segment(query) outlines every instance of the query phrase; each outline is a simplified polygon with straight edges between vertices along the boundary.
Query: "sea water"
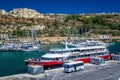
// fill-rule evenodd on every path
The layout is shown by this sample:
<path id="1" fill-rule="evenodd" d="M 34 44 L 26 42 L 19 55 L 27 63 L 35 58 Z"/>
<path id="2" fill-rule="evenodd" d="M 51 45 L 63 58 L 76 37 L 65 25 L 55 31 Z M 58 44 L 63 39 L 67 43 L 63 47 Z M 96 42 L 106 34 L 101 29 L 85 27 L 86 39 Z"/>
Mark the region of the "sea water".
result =
<path id="1" fill-rule="evenodd" d="M 24 62 L 25 59 L 28 58 L 36 57 L 40 57 L 44 54 L 48 52 L 50 48 L 58 48 L 65 47 L 61 44 L 51 44 L 47 45 L 43 45 L 43 46 L 40 52 L 16 52 L 18 51 L 14 52 L 0 52 L 0 77 L 3 76 L 5 76 L 17 74 L 26 73 L 27 71 L 27 67 Z M 116 53 L 116 54 L 120 52 L 120 43 L 113 43 L 109 46 L 108 47 L 108 48 L 111 54 L 112 53 Z"/>

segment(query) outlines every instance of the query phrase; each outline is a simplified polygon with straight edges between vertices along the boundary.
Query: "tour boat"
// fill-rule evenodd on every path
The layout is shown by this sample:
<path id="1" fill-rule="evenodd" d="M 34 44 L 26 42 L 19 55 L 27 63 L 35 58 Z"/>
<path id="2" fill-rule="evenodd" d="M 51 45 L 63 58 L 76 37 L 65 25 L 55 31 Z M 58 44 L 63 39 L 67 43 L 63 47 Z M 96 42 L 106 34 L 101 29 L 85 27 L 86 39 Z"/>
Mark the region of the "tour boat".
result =
<path id="1" fill-rule="evenodd" d="M 40 57 L 42 58 L 30 58 L 25 60 L 26 65 L 30 64 L 34 64 L 35 66 L 35 64 L 44 66 L 46 68 L 50 68 L 58 66 L 62 66 L 63 63 L 67 61 L 84 61 L 82 62 L 86 63 L 90 62 L 90 57 L 99 57 L 104 59 L 105 60 L 109 60 L 110 57 L 108 49 L 107 50 L 106 46 L 102 45 L 92 45 L 81 47 L 68 48 L 67 45 L 67 44 L 66 42 L 65 48 L 58 48 L 50 49 L 48 53 L 47 53 L 42 56 Z"/>

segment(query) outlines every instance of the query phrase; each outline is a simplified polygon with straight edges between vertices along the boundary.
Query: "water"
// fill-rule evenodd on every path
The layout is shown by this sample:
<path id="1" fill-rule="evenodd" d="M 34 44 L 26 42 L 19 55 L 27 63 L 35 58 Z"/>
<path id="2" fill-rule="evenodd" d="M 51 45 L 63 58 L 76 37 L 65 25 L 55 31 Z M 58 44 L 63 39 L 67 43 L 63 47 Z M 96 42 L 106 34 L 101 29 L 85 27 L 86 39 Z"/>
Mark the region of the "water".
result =
<path id="1" fill-rule="evenodd" d="M 46 53 L 51 48 L 56 48 L 63 47 L 63 45 L 59 44 L 52 44 L 48 45 L 43 45 L 42 51 L 38 52 L 0 52 L 0 76 L 4 76 L 16 74 L 25 73 L 27 72 L 27 67 L 24 62 L 24 61 L 26 58 L 35 57 L 39 57 Z M 120 43 L 115 43 L 111 45 L 108 47 L 108 48 L 111 54 L 112 53 L 116 53 L 120 52 Z"/>
<path id="2" fill-rule="evenodd" d="M 116 54 L 120 53 L 120 42 L 115 42 L 117 43 L 112 43 L 112 44 L 108 46 L 108 51 L 109 49 L 110 53 L 115 53 Z"/>
<path id="3" fill-rule="evenodd" d="M 39 57 L 46 53 L 46 51 L 47 53 L 49 49 L 53 47 L 53 48 L 60 47 L 64 47 L 60 44 L 55 45 L 57 44 L 51 44 L 49 45 L 43 45 L 42 51 L 38 52 L 0 52 L 0 76 L 5 76 L 9 75 L 22 73 L 26 73 L 27 67 L 24 62 L 24 61 L 26 58 L 35 57 Z"/>

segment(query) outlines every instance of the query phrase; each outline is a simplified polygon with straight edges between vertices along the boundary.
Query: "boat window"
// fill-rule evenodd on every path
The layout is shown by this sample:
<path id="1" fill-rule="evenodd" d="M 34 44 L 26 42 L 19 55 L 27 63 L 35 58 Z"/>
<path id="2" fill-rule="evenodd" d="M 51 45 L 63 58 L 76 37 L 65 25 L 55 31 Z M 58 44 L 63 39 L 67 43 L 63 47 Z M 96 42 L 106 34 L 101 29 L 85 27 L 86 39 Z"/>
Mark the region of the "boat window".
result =
<path id="1" fill-rule="evenodd" d="M 41 58 L 41 60 L 44 60 L 44 58 Z"/>
<path id="2" fill-rule="evenodd" d="M 43 57 L 41 57 L 41 60 L 43 60 Z"/>
<path id="3" fill-rule="evenodd" d="M 50 59 L 54 61 L 56 59 L 52 58 Z"/>
<path id="4" fill-rule="evenodd" d="M 100 53 L 100 55 L 103 55 L 103 53 Z"/>
<path id="5" fill-rule="evenodd" d="M 54 54 L 56 52 L 53 51 L 48 52 Z"/>
<path id="6" fill-rule="evenodd" d="M 86 56 L 82 55 L 80 56 L 84 57 Z"/>
<path id="7" fill-rule="evenodd" d="M 50 59 L 53 60 L 53 58 Z"/>
<path id="8" fill-rule="evenodd" d="M 82 52 L 85 52 L 87 50 L 82 50 Z"/>
<path id="9" fill-rule="evenodd" d="M 97 53 L 99 57 L 100 54 L 101 53 Z"/>
<path id="10" fill-rule="evenodd" d="M 78 57 L 83 57 L 80 55 L 78 55 Z"/>
<path id="11" fill-rule="evenodd" d="M 53 60 L 56 60 L 54 57 Z"/>
<path id="12" fill-rule="evenodd" d="M 88 54 L 88 57 L 90 57 L 90 54 Z"/>
<path id="13" fill-rule="evenodd" d="M 59 60 L 57 57 L 56 60 Z"/>
<path id="14" fill-rule="evenodd" d="M 50 61 L 52 61 L 52 58 L 47 59 Z"/>
<path id="15" fill-rule="evenodd" d="M 85 57 L 88 57 L 88 54 L 85 54 Z"/>
<path id="16" fill-rule="evenodd" d="M 74 58 L 77 58 L 77 56 L 74 56 Z"/>
<path id="17" fill-rule="evenodd" d="M 72 52 L 70 51 L 66 51 L 66 53 Z"/>
<path id="18" fill-rule="evenodd" d="M 92 54 L 92 56 L 95 56 L 95 54 Z"/>
<path id="19" fill-rule="evenodd" d="M 93 56 L 91 53 L 90 56 Z"/>
<path id="20" fill-rule="evenodd" d="M 81 50 L 78 49 L 74 50 L 74 52 L 81 52 L 79 51 Z"/>
<path id="21" fill-rule="evenodd" d="M 103 51 L 102 55 L 106 54 L 104 53 Z"/>
<path id="22" fill-rule="evenodd" d="M 96 53 L 96 57 L 97 56 L 100 54 Z"/>
<path id="23" fill-rule="evenodd" d="M 96 53 L 95 56 L 98 56 L 98 53 Z"/>
<path id="24" fill-rule="evenodd" d="M 102 53 L 98 53 L 101 55 L 102 55 Z"/>
<path id="25" fill-rule="evenodd" d="M 68 59 L 74 59 L 76 57 L 74 56 L 69 56 Z"/>
<path id="26" fill-rule="evenodd" d="M 47 58 L 43 58 L 46 60 L 47 60 Z"/>

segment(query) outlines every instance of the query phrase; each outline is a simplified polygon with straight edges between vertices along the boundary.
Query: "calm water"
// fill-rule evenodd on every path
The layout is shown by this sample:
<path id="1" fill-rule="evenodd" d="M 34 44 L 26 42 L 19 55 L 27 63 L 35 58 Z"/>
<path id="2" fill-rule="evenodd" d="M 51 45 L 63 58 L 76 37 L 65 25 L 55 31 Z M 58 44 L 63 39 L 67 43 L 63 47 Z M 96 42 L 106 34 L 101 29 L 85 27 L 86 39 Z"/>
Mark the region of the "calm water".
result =
<path id="1" fill-rule="evenodd" d="M 26 73 L 27 67 L 24 62 L 24 59 L 32 57 L 39 57 L 47 52 L 49 52 L 47 51 L 51 48 L 63 47 L 63 45 L 59 44 L 51 44 L 49 45 L 43 45 L 43 47 L 41 51 L 39 52 L 0 52 L 0 76 L 4 76 L 16 74 L 22 73 Z M 120 52 L 120 43 L 115 43 L 110 46 L 108 48 L 111 54 L 112 53 L 116 53 Z"/>

